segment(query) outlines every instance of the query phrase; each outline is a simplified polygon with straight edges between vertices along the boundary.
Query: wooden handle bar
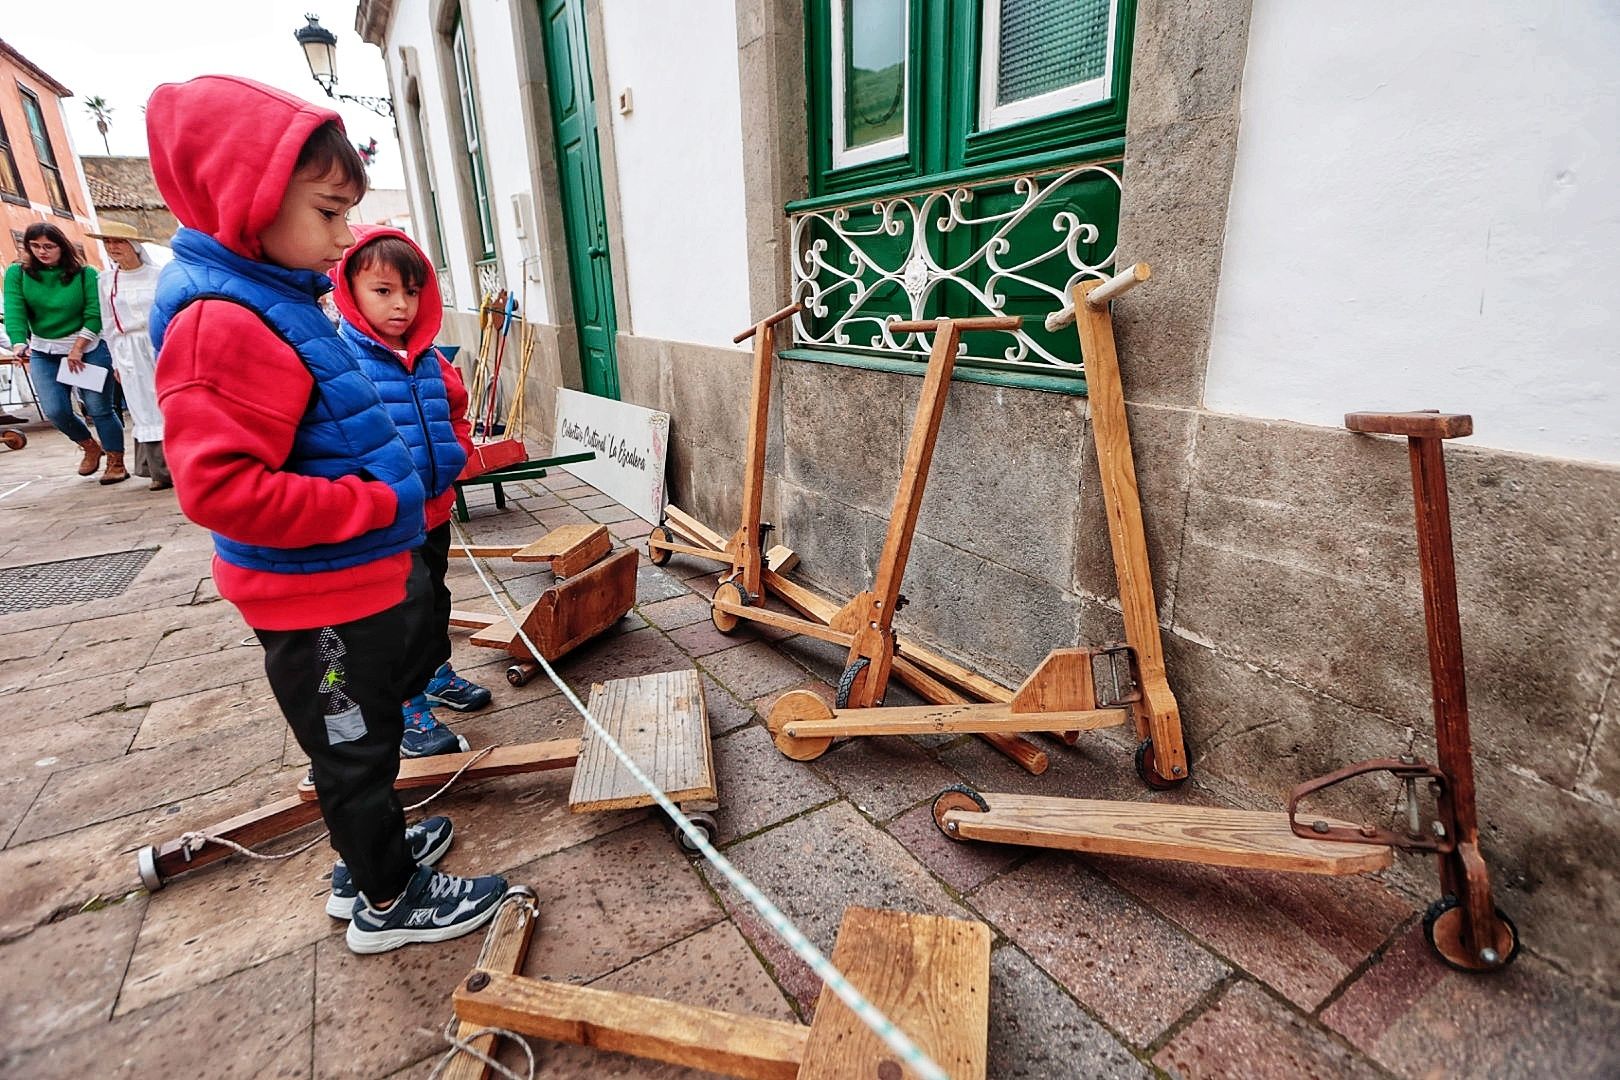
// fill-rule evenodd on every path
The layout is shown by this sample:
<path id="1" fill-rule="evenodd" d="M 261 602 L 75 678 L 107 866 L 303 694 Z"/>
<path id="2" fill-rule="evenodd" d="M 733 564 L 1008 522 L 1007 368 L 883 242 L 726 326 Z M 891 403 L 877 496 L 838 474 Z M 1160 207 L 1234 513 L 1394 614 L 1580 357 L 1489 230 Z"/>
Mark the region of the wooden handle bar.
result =
<path id="1" fill-rule="evenodd" d="M 1447 439 L 1471 435 L 1473 431 L 1472 418 L 1467 414 L 1443 414 L 1436 411 L 1427 410 L 1401 413 L 1348 413 L 1344 419 L 1345 428 L 1360 433 L 1395 435 L 1407 437 Z"/>
<path id="2" fill-rule="evenodd" d="M 734 336 L 733 342 L 739 344 L 755 335 L 761 328 L 772 326 L 804 310 L 802 302 L 797 302 L 779 310 L 765 319 Z"/>
<path id="3" fill-rule="evenodd" d="M 1108 302 L 1121 296 L 1136 286 L 1150 279 L 1152 270 L 1147 263 L 1137 263 L 1097 285 L 1086 294 L 1087 306 L 1100 311 Z M 1066 307 L 1047 316 L 1043 324 L 1049 332 L 1054 332 L 1074 322 L 1075 314 L 1073 307 Z"/>
<path id="4" fill-rule="evenodd" d="M 887 323 L 888 329 L 893 333 L 916 333 L 937 331 L 944 324 L 949 323 L 962 331 L 989 330 L 1019 330 L 1023 322 L 1022 316 L 983 316 L 964 318 L 944 318 L 928 320 L 898 320 Z"/>

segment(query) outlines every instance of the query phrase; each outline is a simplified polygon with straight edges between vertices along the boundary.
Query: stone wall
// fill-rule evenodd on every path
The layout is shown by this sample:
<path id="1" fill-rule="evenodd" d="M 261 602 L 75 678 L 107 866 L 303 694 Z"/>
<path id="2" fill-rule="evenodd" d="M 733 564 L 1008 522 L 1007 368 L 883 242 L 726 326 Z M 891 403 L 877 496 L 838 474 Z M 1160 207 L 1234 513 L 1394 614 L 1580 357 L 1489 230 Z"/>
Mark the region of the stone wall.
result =
<path id="1" fill-rule="evenodd" d="M 1139 6 L 1120 233 L 1121 260 L 1151 262 L 1155 279 L 1118 306 L 1121 361 L 1172 686 L 1181 700 L 1195 778 L 1246 806 L 1277 807 L 1294 784 L 1356 760 L 1408 751 L 1433 758 L 1425 637 L 1405 442 L 1210 412 L 1201 404 L 1239 117 L 1249 0 L 1143 0 Z M 1613 983 L 1620 964 L 1620 697 L 1612 688 L 1620 640 L 1620 469 L 1472 448 L 1462 439 L 1447 450 L 1484 838 L 1501 905 L 1518 921 L 1527 948 L 1591 981 Z M 960 383 L 953 385 L 905 584 L 904 629 L 1013 686 L 1052 647 L 1120 637 L 1118 605 L 1084 398 Z M 870 583 L 921 379 L 811 363 L 778 361 L 774 389 L 765 515 L 801 557 L 803 578 L 842 597 Z M 725 533 L 738 516 L 749 354 L 624 335 L 619 338 L 623 398 L 672 413 L 671 498 Z M 795 6 L 772 0 L 739 0 L 743 86 L 776 91 L 773 110 L 782 125 L 803 124 L 802 87 L 781 74 L 801 33 Z M 802 173 L 755 97 L 744 117 L 751 199 L 776 207 L 802 193 Z M 786 276 L 780 237 L 773 228 L 752 256 L 756 315 L 778 306 Z M 1401 857 L 1392 879 L 1425 900 L 1437 895 L 1432 859 Z M 1396 794 L 1361 788 L 1338 801 L 1358 817 L 1391 811 Z"/>

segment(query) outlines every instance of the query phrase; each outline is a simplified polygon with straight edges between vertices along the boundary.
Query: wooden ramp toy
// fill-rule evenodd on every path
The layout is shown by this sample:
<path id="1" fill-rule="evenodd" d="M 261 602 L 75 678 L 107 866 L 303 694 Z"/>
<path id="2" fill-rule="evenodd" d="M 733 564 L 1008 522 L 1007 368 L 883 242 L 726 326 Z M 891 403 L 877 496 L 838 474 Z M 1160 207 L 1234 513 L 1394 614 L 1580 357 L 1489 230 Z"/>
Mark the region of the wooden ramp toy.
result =
<path id="1" fill-rule="evenodd" d="M 638 557 L 633 549 L 625 548 L 547 589 L 534 601 L 515 614 L 524 635 L 504 616 L 459 610 L 451 611 L 450 625 L 474 629 L 471 644 L 502 650 L 514 659 L 505 673 L 512 686 L 522 686 L 540 669 L 533 654 L 522 638 L 525 634 L 547 661 L 554 660 L 610 628 L 630 610 L 635 601 L 635 575 Z"/>
<path id="2" fill-rule="evenodd" d="M 574 576 L 608 555 L 612 547 L 612 539 L 606 526 L 593 523 L 576 523 L 559 527 L 527 545 L 486 545 L 452 546 L 449 553 L 451 558 L 507 558 L 517 562 L 549 563 L 555 576 L 561 578 Z"/>
<path id="3" fill-rule="evenodd" d="M 697 670 L 687 669 L 593 684 L 588 707 L 593 717 L 712 843 L 718 829 L 711 812 L 719 808 L 703 684 Z M 586 728 L 568 799 L 571 812 L 579 813 L 654 806 L 654 800 L 593 730 Z M 676 832 L 684 849 L 696 850 L 684 832 Z"/>
<path id="4" fill-rule="evenodd" d="M 812 1024 L 803 1025 L 677 1003 L 658 998 L 520 977 L 510 962 L 477 967 L 455 990 L 452 1000 L 457 1019 L 468 1032 L 489 1027 L 671 1063 L 730 1076 L 768 1080 L 899 1080 L 906 1074 L 892 1052 L 831 992 L 823 988 Z M 984 924 L 946 917 L 850 907 L 844 914 L 831 960 L 850 981 L 954 1080 L 983 1080 L 987 1075 L 988 1045 L 990 932 Z M 485 955 L 501 958 L 521 954 L 511 946 L 490 947 L 498 936 L 515 937 L 532 933 L 532 920 L 523 926 L 498 917 L 486 938 Z M 481 1075 L 468 1070 L 458 1075 L 467 1080 Z"/>

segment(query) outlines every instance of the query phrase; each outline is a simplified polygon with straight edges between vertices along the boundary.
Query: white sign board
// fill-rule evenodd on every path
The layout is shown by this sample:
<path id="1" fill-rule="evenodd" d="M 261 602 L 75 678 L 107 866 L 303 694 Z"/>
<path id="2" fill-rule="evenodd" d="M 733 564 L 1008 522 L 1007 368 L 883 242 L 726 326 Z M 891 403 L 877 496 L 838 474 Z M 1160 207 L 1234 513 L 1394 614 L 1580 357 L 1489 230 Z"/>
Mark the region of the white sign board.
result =
<path id="1" fill-rule="evenodd" d="M 665 497 L 665 468 L 670 422 L 669 414 L 563 388 L 558 388 L 553 454 L 558 456 L 594 450 L 596 459 L 567 465 L 563 468 L 609 496 L 647 521 L 656 523 L 661 519 Z"/>

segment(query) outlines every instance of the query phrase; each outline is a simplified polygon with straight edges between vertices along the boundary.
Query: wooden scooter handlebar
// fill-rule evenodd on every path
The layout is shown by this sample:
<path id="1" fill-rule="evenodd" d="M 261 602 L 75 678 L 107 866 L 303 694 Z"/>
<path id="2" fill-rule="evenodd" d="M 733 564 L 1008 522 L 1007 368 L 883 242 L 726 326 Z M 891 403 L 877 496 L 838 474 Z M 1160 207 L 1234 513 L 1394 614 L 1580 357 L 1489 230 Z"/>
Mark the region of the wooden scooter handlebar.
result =
<path id="1" fill-rule="evenodd" d="M 1391 435 L 1412 438 L 1433 438 L 1448 439 L 1471 435 L 1473 431 L 1471 415 L 1465 414 L 1443 414 L 1436 411 L 1425 410 L 1402 413 L 1380 413 L 1362 412 L 1345 414 L 1344 425 L 1349 430 L 1362 433 Z"/>
<path id="2" fill-rule="evenodd" d="M 885 324 L 891 333 L 911 333 L 934 332 L 947 323 L 962 331 L 995 330 L 1011 331 L 1020 329 L 1024 320 L 1019 316 L 983 316 L 963 318 L 945 318 L 926 320 L 896 320 Z"/>
<path id="3" fill-rule="evenodd" d="M 733 342 L 739 344 L 754 336 L 762 328 L 770 327 L 804 310 L 801 301 L 783 308 L 759 322 L 734 336 Z"/>
<path id="4" fill-rule="evenodd" d="M 1136 286 L 1150 279 L 1152 270 L 1147 263 L 1137 263 L 1092 288 L 1086 295 L 1087 307 L 1100 310 L 1112 300 L 1121 296 Z M 1074 323 L 1075 311 L 1071 306 L 1049 314 L 1044 321 L 1046 331 L 1054 332 Z"/>

